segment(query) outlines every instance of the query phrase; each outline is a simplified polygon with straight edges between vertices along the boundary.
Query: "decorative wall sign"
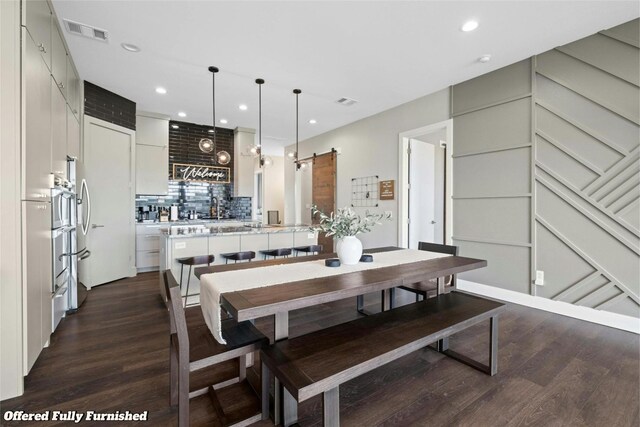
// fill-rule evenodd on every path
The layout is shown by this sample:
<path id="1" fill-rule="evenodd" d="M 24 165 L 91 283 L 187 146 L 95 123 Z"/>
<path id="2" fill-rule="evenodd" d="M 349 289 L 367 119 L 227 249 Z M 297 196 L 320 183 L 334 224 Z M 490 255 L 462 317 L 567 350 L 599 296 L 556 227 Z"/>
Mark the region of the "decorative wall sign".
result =
<path id="1" fill-rule="evenodd" d="M 378 183 L 379 178 L 376 174 L 376 176 L 361 177 L 357 178 L 352 178 L 352 200 L 351 207 L 378 207 L 378 194 L 379 188 Z"/>
<path id="2" fill-rule="evenodd" d="M 379 184 L 380 200 L 395 200 L 395 180 L 387 180 L 385 181 L 380 181 Z"/>
<path id="3" fill-rule="evenodd" d="M 225 167 L 189 164 L 173 163 L 173 179 L 181 181 L 194 181 L 216 183 L 230 183 L 230 168 Z"/>

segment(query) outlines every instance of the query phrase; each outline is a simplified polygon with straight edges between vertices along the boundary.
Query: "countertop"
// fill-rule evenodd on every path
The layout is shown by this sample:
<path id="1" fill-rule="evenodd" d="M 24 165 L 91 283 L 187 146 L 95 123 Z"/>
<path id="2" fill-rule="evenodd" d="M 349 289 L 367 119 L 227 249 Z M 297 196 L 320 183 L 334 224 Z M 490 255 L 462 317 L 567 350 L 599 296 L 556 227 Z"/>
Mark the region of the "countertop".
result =
<path id="1" fill-rule="evenodd" d="M 194 225 L 213 224 L 236 223 L 251 224 L 255 224 L 259 222 L 253 220 L 233 219 L 222 219 L 218 220 L 214 219 L 204 219 L 190 220 L 184 219 L 177 221 L 170 221 L 164 222 L 156 221 L 136 222 L 136 226 L 155 226 L 159 225 L 168 227 L 174 225 Z"/>
<path id="2" fill-rule="evenodd" d="M 257 227 L 231 226 L 221 227 L 203 227 L 201 228 L 207 231 L 202 232 L 197 232 L 195 227 L 191 230 L 187 230 L 183 233 L 177 234 L 170 234 L 168 230 L 161 230 L 161 234 L 169 239 L 178 238 L 193 238 L 215 236 L 242 235 L 255 234 L 283 233 L 288 232 L 311 232 L 309 229 L 310 225 L 300 224 L 296 224 L 294 225 L 268 225 Z"/>

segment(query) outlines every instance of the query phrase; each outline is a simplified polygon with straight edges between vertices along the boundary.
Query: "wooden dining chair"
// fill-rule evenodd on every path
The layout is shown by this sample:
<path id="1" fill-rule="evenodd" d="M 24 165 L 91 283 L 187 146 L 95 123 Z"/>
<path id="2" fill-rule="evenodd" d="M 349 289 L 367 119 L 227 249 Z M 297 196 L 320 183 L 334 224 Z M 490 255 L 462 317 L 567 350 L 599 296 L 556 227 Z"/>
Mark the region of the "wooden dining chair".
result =
<path id="1" fill-rule="evenodd" d="M 425 299 L 430 297 L 437 296 L 442 292 L 448 292 L 456 287 L 456 279 L 455 275 L 451 275 L 444 278 L 444 285 L 439 287 L 437 279 L 423 281 L 411 284 L 403 285 L 398 288 L 414 293 L 415 295 L 416 302 L 420 301 L 420 298 Z M 449 245 L 431 243 L 423 242 L 419 242 L 418 249 L 426 251 L 447 254 L 455 256 L 458 254 L 458 247 Z"/>
<path id="2" fill-rule="evenodd" d="M 226 345 L 219 344 L 210 332 L 206 324 L 198 324 L 194 315 L 189 323 L 186 318 L 179 287 L 170 271 L 163 272 L 169 303 L 170 325 L 170 393 L 172 406 L 178 405 L 178 427 L 186 427 L 190 425 L 190 399 L 208 396 L 205 414 L 200 410 L 199 418 L 217 418 L 222 425 L 232 425 L 241 422 L 246 424 L 261 420 L 261 410 L 259 396 L 246 379 L 246 367 L 247 355 L 259 350 L 268 343 L 268 339 L 249 322 L 236 323 L 234 319 L 227 319 L 222 322 L 223 335 L 227 341 Z M 232 405 L 226 405 L 222 403 L 231 401 Z"/>

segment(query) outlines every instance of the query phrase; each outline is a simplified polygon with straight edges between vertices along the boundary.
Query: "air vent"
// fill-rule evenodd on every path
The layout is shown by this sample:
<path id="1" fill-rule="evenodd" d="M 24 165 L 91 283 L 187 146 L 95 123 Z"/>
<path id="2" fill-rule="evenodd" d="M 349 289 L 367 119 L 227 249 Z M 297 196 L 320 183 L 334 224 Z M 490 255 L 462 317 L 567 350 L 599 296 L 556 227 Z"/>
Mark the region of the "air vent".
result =
<path id="1" fill-rule="evenodd" d="M 72 34 L 78 35 L 92 39 L 104 42 L 108 42 L 108 33 L 106 30 L 100 29 L 87 25 L 65 19 L 63 21 L 68 32 Z"/>
<path id="2" fill-rule="evenodd" d="M 351 106 L 357 103 L 358 101 L 355 100 L 350 98 L 343 97 L 335 101 L 339 104 L 345 106 Z"/>

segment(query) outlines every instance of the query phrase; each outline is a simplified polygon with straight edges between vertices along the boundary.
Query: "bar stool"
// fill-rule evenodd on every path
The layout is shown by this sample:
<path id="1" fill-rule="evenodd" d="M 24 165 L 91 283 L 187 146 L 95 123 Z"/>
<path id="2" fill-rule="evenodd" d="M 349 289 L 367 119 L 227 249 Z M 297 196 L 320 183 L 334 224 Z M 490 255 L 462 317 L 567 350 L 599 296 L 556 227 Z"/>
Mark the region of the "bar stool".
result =
<path id="1" fill-rule="evenodd" d="M 198 256 L 178 258 L 176 260 L 181 266 L 180 282 L 179 286 L 181 291 L 182 287 L 183 271 L 185 265 L 189 265 L 189 269 L 184 305 L 186 308 L 189 294 L 190 276 L 191 278 L 192 269 L 194 265 L 202 265 L 206 264 L 208 267 L 214 260 L 214 255 L 204 255 L 202 256 Z"/>
<path id="2" fill-rule="evenodd" d="M 225 264 L 229 264 L 228 263 L 229 260 L 233 260 L 234 262 L 246 260 L 250 262 L 251 260 L 255 258 L 256 254 L 252 251 L 241 251 L 243 252 L 225 253 L 220 255 L 225 259 Z"/>
<path id="3" fill-rule="evenodd" d="M 292 254 L 292 249 L 290 248 L 279 248 L 281 249 L 262 250 L 260 251 L 264 256 L 265 261 L 269 256 L 273 256 L 275 258 L 274 259 L 280 256 L 287 257 Z"/>
<path id="4" fill-rule="evenodd" d="M 293 250 L 296 251 L 296 255 L 297 257 L 299 253 L 314 254 L 318 254 L 323 251 L 323 246 L 321 245 L 309 245 L 311 246 L 306 246 L 294 247 Z"/>

